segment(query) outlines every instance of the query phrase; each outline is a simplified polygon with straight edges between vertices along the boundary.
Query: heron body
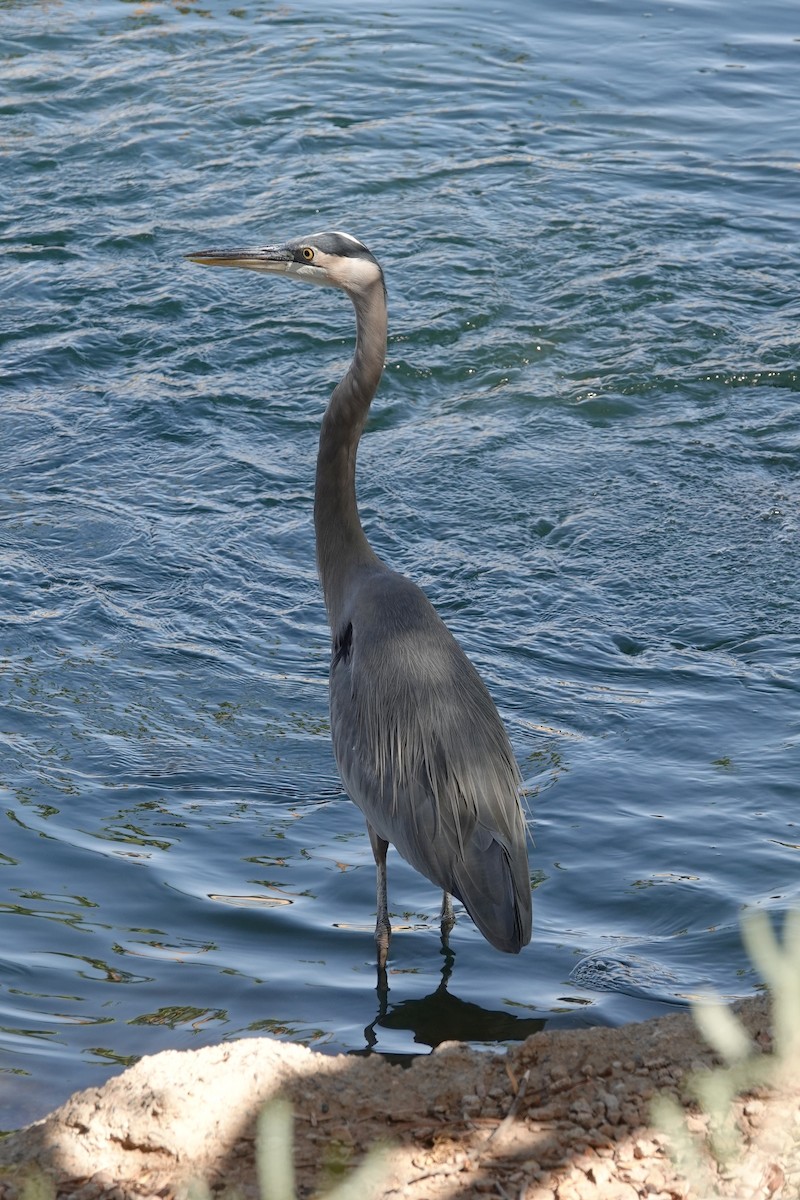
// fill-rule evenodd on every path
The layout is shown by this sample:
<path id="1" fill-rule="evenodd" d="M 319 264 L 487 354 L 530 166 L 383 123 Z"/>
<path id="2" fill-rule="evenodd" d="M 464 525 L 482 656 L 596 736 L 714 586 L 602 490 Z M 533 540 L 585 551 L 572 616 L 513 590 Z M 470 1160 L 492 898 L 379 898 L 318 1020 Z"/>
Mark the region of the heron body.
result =
<path id="1" fill-rule="evenodd" d="M 450 897 L 457 896 L 487 940 L 499 950 L 518 953 L 531 937 L 531 897 L 525 823 L 519 799 L 519 774 L 507 735 L 494 703 L 476 670 L 418 586 L 380 561 L 363 532 L 356 504 L 355 473 L 357 446 L 384 367 L 387 327 L 386 294 L 381 266 L 363 244 L 344 233 L 322 233 L 276 246 L 250 250 L 211 250 L 186 256 L 205 265 L 236 266 L 339 287 L 350 295 L 356 314 L 356 348 L 349 368 L 334 390 L 322 421 L 316 472 L 315 525 L 318 567 L 331 629 L 330 706 L 334 754 L 345 789 L 364 814 L 377 867 L 377 941 L 379 965 L 385 966 L 390 934 L 386 882 L 386 851 L 391 843 L 407 861 L 443 891 L 442 930 L 445 937 L 453 921 Z"/>

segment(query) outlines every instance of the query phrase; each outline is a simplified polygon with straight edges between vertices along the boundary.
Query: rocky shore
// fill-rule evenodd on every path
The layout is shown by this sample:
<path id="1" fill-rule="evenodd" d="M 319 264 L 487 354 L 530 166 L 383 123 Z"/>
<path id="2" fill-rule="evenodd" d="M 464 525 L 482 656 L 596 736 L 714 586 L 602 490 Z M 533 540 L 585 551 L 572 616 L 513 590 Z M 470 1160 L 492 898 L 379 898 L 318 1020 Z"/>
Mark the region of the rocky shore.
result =
<path id="1" fill-rule="evenodd" d="M 0 1142 L 0 1200 L 56 1195 L 77 1200 L 139 1200 L 143 1197 L 188 1198 L 192 1184 L 202 1180 L 213 1196 L 257 1197 L 254 1124 L 263 1105 L 278 1094 L 291 1100 L 294 1111 L 294 1156 L 298 1197 L 310 1197 L 345 1176 L 377 1142 L 387 1147 L 376 1196 L 407 1200 L 450 1200 L 492 1196 L 507 1200 L 626 1200 L 701 1197 L 701 1192 L 677 1170 L 667 1152 L 667 1137 L 652 1125 L 651 1105 L 656 1094 L 671 1094 L 685 1107 L 689 1129 L 701 1135 L 709 1121 L 693 1104 L 687 1085 L 691 1074 L 716 1064 L 687 1013 L 630 1026 L 540 1033 L 500 1054 L 480 1053 L 450 1042 L 404 1069 L 374 1057 L 326 1056 L 298 1046 L 257 1037 L 186 1052 L 168 1052 L 144 1059 L 103 1086 L 77 1093 L 51 1115 Z M 800 1081 L 777 1095 L 762 1088 L 736 1100 L 735 1115 L 745 1152 L 742 1166 L 711 1167 L 710 1185 L 719 1195 L 777 1200 L 800 1194 L 795 1132 L 800 1137 Z M 765 999 L 740 1003 L 737 1013 L 762 1051 L 770 1051 L 769 1011 Z"/>

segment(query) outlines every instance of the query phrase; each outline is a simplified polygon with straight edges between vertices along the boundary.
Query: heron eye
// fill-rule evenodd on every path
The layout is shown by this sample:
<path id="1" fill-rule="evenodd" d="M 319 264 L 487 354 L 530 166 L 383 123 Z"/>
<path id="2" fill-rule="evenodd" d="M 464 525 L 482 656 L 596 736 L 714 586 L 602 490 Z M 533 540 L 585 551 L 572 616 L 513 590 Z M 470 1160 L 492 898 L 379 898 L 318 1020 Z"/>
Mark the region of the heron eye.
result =
<path id="1" fill-rule="evenodd" d="M 302 255 L 304 259 L 309 262 L 314 259 L 314 250 L 310 247 L 304 247 L 302 250 Z"/>

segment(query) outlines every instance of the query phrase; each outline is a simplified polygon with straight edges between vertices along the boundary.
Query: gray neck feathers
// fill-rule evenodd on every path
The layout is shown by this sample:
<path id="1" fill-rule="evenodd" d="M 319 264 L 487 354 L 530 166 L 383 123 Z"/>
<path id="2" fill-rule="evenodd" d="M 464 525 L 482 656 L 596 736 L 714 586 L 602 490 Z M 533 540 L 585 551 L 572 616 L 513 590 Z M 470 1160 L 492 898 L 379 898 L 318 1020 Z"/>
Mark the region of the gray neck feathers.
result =
<path id="1" fill-rule="evenodd" d="M 331 628 L 334 632 L 340 627 L 348 580 L 358 568 L 380 562 L 368 542 L 361 525 L 356 504 L 355 475 L 357 448 L 370 406 L 382 373 L 386 353 L 387 313 L 383 283 L 380 279 L 367 293 L 352 296 L 356 317 L 356 347 L 349 369 L 334 390 L 322 421 L 317 462 L 315 497 L 315 521 L 317 562 Z"/>

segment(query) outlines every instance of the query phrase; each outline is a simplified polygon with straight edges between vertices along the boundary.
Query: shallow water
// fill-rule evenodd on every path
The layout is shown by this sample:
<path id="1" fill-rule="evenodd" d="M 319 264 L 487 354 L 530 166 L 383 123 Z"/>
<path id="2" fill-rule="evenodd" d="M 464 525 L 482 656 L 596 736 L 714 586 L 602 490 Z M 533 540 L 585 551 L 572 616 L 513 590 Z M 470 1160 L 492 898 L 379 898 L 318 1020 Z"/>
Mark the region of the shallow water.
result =
<path id="1" fill-rule="evenodd" d="M 800 20 L 796 4 L 618 3 L 378 5 L 276 7 L 69 1 L 0 5 L 0 231 L 1 509 L 0 1128 L 29 1119 L 143 1054 L 267 1031 L 331 1051 L 417 1052 L 453 1036 L 486 1046 L 553 1025 L 626 1022 L 666 1011 L 707 987 L 737 997 L 760 986 L 739 945 L 740 915 L 758 906 L 780 914 L 799 900 L 800 587 L 797 564 L 800 448 L 797 249 Z M 311 512 L 315 443 L 322 407 L 352 348 L 352 315 L 343 296 L 184 263 L 182 253 L 210 244 L 264 243 L 326 227 L 351 229 L 383 260 L 391 303 L 387 371 L 359 458 L 363 520 L 379 553 L 421 583 L 481 670 L 510 728 L 531 811 L 534 942 L 517 959 L 496 954 L 462 916 L 446 963 L 437 937 L 438 895 L 395 855 L 390 864 L 390 904 L 395 916 L 388 1007 L 374 994 L 374 870 L 362 818 L 338 786 L 327 729 L 327 629 L 315 574 Z"/>

